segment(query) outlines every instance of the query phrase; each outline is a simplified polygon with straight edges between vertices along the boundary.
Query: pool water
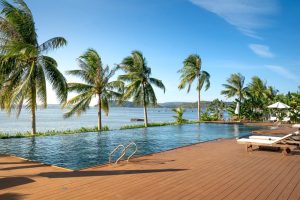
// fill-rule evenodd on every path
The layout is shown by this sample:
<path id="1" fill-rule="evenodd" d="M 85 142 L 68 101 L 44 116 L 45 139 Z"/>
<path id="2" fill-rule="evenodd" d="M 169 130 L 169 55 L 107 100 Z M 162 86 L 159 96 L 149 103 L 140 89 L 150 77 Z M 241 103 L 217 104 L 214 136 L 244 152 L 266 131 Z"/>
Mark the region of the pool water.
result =
<path id="1" fill-rule="evenodd" d="M 239 125 L 213 124 L 189 124 L 191 125 L 171 126 L 155 127 L 143 129 L 118 130 L 100 133 L 85 133 L 69 135 L 62 135 L 43 137 L 0 140 L 0 154 L 8 154 L 17 156 L 44 163 L 76 170 L 83 168 L 108 163 L 109 154 L 114 148 L 120 144 L 128 145 L 131 142 L 135 142 L 139 148 L 135 155 L 139 156 L 163 151 L 192 144 L 223 138 L 234 138 L 249 135 L 253 130 L 257 130 L 258 127 Z M 114 159 L 118 156 L 117 154 Z"/>

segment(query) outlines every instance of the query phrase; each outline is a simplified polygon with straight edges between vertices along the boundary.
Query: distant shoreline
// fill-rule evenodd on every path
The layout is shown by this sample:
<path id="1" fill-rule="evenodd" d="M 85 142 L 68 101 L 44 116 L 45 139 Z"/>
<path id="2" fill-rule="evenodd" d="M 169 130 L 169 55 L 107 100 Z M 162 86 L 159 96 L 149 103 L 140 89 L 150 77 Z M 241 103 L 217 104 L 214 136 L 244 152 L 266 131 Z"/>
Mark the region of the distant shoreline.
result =
<path id="1" fill-rule="evenodd" d="M 158 103 L 157 106 L 151 106 L 150 104 L 149 108 L 175 108 L 180 107 L 194 109 L 192 108 L 197 108 L 198 104 L 197 102 L 165 102 L 163 103 Z M 119 104 L 116 102 L 110 102 L 109 107 L 113 108 L 113 107 L 136 108 L 144 108 L 141 106 L 137 105 L 134 103 L 130 101 L 126 101 L 121 104 Z M 201 101 L 201 107 L 202 107 L 206 108 L 212 101 Z M 48 108 L 50 106 L 54 106 L 61 107 L 60 104 L 48 104 Z M 223 102 L 227 105 L 231 105 L 233 102 Z M 39 107 L 41 107 L 40 105 Z"/>

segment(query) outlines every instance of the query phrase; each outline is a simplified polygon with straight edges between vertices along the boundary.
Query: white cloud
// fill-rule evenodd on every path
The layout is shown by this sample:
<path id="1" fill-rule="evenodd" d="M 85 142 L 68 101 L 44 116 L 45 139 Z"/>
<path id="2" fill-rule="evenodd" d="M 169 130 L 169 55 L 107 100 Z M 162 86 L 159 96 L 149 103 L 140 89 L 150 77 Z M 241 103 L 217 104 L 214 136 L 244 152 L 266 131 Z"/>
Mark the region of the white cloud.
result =
<path id="1" fill-rule="evenodd" d="M 230 24 L 234 26 L 243 33 L 248 36 L 256 38 L 261 38 L 257 35 L 256 30 L 268 26 L 270 22 L 267 17 L 274 14 L 278 12 L 278 5 L 277 0 L 189 0 L 194 4 L 211 12 L 221 17 Z"/>
<path id="2" fill-rule="evenodd" d="M 269 65 L 265 66 L 272 71 L 278 74 L 287 79 L 294 80 L 292 81 L 300 82 L 300 77 L 291 72 L 287 69 L 281 66 Z"/>
<path id="3" fill-rule="evenodd" d="M 274 55 L 270 50 L 269 46 L 257 44 L 250 44 L 249 47 L 254 53 L 261 57 L 267 58 L 271 58 L 275 56 Z"/>

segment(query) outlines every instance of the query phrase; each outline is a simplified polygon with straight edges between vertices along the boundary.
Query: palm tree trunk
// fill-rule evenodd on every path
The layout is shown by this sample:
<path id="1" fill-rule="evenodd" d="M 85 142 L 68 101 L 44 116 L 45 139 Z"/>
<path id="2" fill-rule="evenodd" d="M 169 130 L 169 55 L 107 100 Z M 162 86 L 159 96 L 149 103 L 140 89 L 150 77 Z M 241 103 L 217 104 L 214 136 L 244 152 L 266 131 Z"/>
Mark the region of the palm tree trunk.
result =
<path id="1" fill-rule="evenodd" d="M 35 135 L 36 133 L 36 85 L 34 80 L 31 85 L 31 102 L 32 100 L 31 104 L 32 120 L 32 135 Z"/>
<path id="2" fill-rule="evenodd" d="M 144 84 L 142 85 L 143 89 L 143 99 L 144 113 L 144 124 L 146 128 L 148 125 L 147 109 L 146 101 L 145 98 L 146 98 L 145 95 L 145 91 Z"/>
<path id="3" fill-rule="evenodd" d="M 101 99 L 101 94 L 98 94 L 98 131 L 101 131 L 102 129 L 102 116 L 101 112 L 102 108 Z"/>
<path id="4" fill-rule="evenodd" d="M 147 112 L 147 108 L 145 104 L 144 107 L 144 123 L 146 128 L 148 125 L 148 121 Z"/>
<path id="5" fill-rule="evenodd" d="M 201 111 L 200 98 L 200 88 L 198 91 L 198 119 L 199 123 L 201 119 Z"/>
<path id="6" fill-rule="evenodd" d="M 241 96 L 239 99 L 239 113 L 238 118 L 240 122 L 241 114 Z"/>
<path id="7" fill-rule="evenodd" d="M 32 134 L 30 135 L 35 135 L 36 133 L 36 110 L 35 106 L 32 106 L 31 110 L 32 108 L 31 112 L 32 110 Z"/>

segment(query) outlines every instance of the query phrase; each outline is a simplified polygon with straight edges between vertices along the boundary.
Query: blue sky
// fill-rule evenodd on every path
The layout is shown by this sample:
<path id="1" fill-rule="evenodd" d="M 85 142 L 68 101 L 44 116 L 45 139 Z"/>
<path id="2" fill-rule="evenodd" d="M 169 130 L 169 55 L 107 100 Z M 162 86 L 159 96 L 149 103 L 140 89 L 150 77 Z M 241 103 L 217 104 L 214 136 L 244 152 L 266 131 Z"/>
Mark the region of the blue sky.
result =
<path id="1" fill-rule="evenodd" d="M 158 102 L 177 101 L 196 101 L 197 98 L 195 88 L 188 94 L 184 91 L 178 91 L 179 76 L 177 72 L 182 66 L 182 62 L 190 53 L 196 53 L 201 56 L 204 70 L 208 71 L 211 75 L 211 88 L 206 92 L 202 92 L 202 100 L 225 99 L 220 93 L 223 84 L 231 73 L 239 72 L 246 76 L 246 81 L 249 82 L 252 76 L 257 75 L 282 92 L 295 91 L 300 84 L 300 15 L 298 11 L 300 7 L 300 1 L 268 0 L 152 0 L 145 1 L 137 0 L 62 0 L 58 1 L 48 0 L 29 0 L 28 4 L 32 9 L 41 42 L 55 36 L 64 36 L 68 41 L 68 46 L 50 53 L 58 62 L 60 70 L 64 72 L 77 67 L 76 59 L 88 48 L 94 48 L 99 52 L 104 63 L 112 66 L 130 54 L 132 50 L 142 50 L 152 70 L 153 77 L 162 79 L 167 89 L 165 94 L 156 89 Z M 49 88 L 48 97 L 48 103 L 57 103 L 54 93 Z M 66 77 L 70 81 L 76 81 L 71 77 Z"/>

